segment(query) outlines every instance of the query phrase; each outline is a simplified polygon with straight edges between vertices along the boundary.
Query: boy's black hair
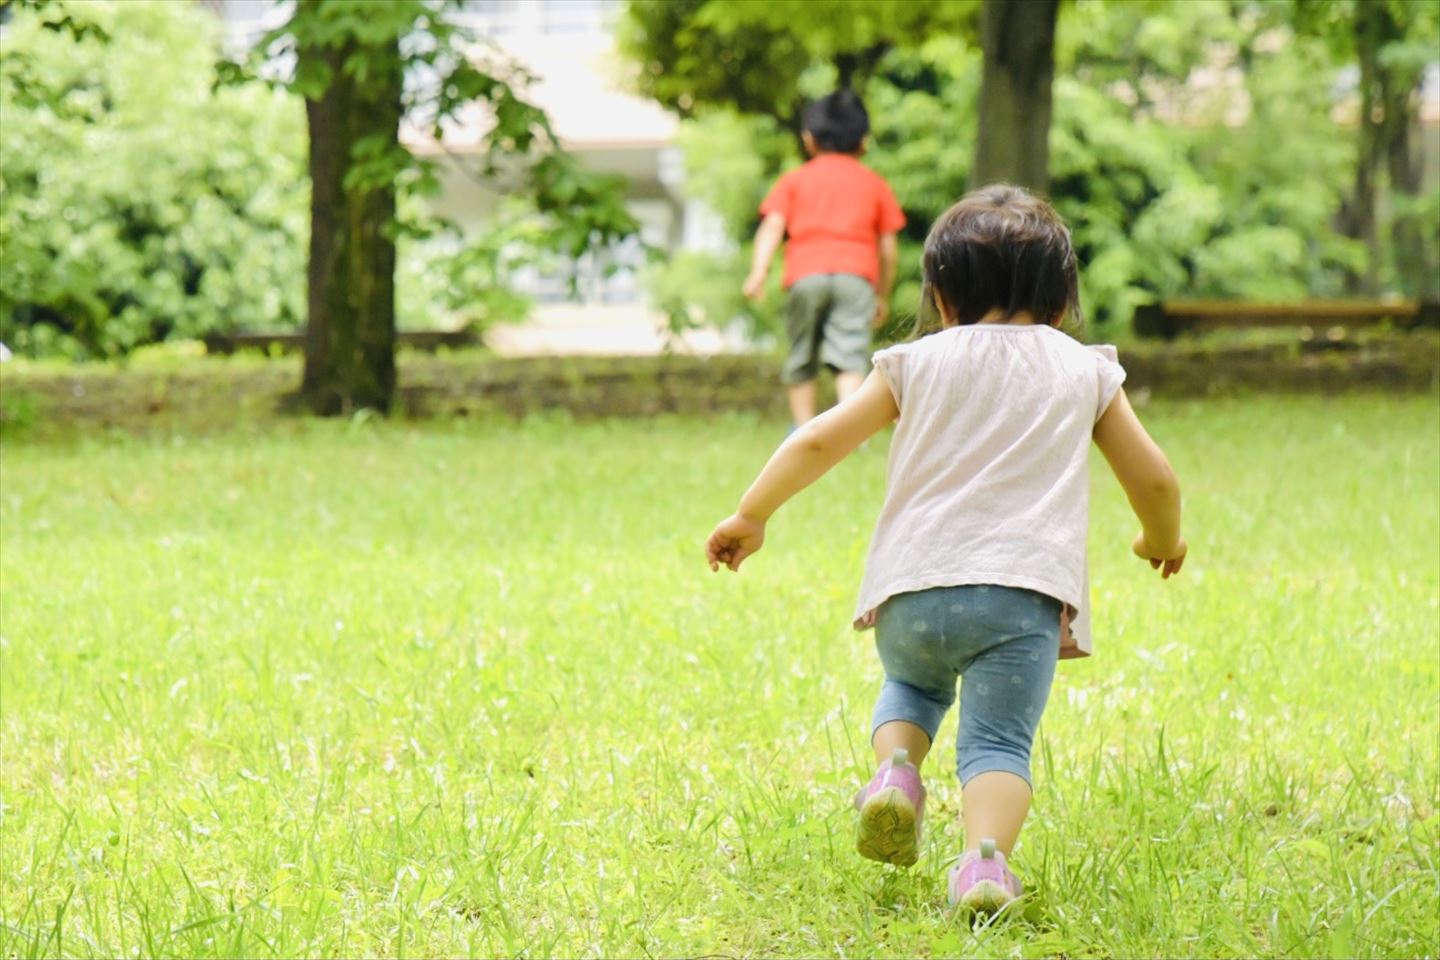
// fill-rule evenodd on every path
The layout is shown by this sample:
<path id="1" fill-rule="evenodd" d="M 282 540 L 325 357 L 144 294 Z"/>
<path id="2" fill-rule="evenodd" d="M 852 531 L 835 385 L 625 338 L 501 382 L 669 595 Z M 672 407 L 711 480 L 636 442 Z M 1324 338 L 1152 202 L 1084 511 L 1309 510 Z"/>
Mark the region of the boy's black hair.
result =
<path id="1" fill-rule="evenodd" d="M 1032 315 L 1035 322 L 1057 326 L 1069 315 L 1078 325 L 1082 320 L 1078 289 L 1077 263 L 1069 230 L 1050 204 L 1021 188 L 1007 184 L 993 184 L 967 194 L 938 218 L 926 239 L 922 261 L 923 287 L 921 315 L 943 303 L 958 324 L 973 324 L 996 308 L 1008 319 L 1023 311 Z"/>
<path id="2" fill-rule="evenodd" d="M 802 128 L 810 134 L 821 151 L 849 154 L 859 153 L 870 128 L 868 114 L 859 96 L 851 89 L 842 89 L 807 104 L 802 114 Z"/>

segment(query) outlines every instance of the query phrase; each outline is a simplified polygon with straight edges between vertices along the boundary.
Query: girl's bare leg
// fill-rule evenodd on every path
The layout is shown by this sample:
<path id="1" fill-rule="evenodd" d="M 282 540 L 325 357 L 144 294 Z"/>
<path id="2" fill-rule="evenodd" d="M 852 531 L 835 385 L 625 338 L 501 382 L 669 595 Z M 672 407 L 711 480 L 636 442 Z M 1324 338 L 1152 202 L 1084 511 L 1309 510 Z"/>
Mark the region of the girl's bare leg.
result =
<path id="1" fill-rule="evenodd" d="M 1005 771 L 993 771 L 975 775 L 963 788 L 962 819 L 967 850 L 978 850 L 983 839 L 993 839 L 1001 852 L 1009 857 L 1028 814 L 1032 793 L 1030 785 L 1021 777 Z"/>
<path id="2" fill-rule="evenodd" d="M 905 748 L 909 754 L 909 760 L 918 770 L 923 762 L 931 746 L 929 737 L 920 726 L 901 720 L 894 720 L 883 724 L 875 731 L 872 741 L 877 765 L 885 761 L 890 760 L 896 748 Z"/>

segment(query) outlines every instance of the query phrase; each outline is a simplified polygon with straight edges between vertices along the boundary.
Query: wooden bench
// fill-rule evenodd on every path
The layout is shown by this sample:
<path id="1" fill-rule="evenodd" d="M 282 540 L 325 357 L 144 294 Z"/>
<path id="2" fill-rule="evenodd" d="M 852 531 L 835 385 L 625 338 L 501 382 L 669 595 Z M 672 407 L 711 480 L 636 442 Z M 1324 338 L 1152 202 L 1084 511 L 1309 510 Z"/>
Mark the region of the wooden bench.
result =
<path id="1" fill-rule="evenodd" d="M 1172 339 L 1186 333 L 1201 333 L 1224 328 L 1289 327 L 1310 328 L 1312 337 L 1316 328 L 1323 328 L 1329 340 L 1343 339 L 1346 331 L 1389 321 L 1400 329 L 1411 330 L 1423 327 L 1440 328 L 1440 303 L 1420 303 L 1413 301 L 1305 301 L 1290 303 L 1272 303 L 1218 300 L 1172 300 L 1137 307 L 1133 320 L 1133 331 L 1140 337 Z"/>

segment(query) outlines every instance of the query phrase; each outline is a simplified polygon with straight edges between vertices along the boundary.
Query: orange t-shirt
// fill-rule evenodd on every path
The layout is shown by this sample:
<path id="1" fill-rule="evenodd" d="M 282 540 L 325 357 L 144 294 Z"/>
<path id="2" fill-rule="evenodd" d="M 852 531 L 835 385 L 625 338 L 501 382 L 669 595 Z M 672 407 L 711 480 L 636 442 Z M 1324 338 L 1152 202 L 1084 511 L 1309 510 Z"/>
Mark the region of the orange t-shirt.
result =
<path id="1" fill-rule="evenodd" d="M 786 220 L 787 239 L 782 284 L 787 288 L 803 277 L 815 274 L 846 273 L 861 276 L 873 284 L 878 282 L 878 237 L 899 231 L 906 220 L 886 180 L 849 154 L 823 153 L 781 176 L 759 207 L 762 215 L 780 213 Z"/>

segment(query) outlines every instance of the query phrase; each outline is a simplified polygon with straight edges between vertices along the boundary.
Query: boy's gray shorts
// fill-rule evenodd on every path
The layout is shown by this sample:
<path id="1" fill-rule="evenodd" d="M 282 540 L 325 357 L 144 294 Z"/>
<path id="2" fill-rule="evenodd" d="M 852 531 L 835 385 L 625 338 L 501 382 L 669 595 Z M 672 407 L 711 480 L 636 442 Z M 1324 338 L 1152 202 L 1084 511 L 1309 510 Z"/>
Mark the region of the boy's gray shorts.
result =
<path id="1" fill-rule="evenodd" d="M 870 365 L 871 325 L 876 307 L 875 291 L 870 281 L 857 275 L 838 273 L 806 275 L 790 287 L 786 305 L 789 351 L 782 370 L 782 382 L 793 385 L 815 379 L 822 364 L 838 372 L 868 373 Z"/>

